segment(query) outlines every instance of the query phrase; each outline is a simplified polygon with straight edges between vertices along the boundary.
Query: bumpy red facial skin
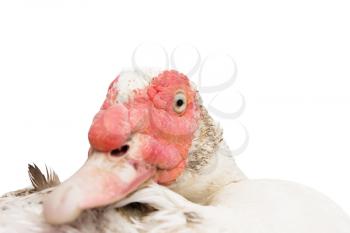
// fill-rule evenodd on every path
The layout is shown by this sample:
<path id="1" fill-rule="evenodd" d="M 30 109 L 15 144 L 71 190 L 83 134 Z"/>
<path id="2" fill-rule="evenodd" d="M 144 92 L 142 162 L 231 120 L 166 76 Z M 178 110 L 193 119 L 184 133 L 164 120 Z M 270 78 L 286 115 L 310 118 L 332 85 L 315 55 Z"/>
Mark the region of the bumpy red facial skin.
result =
<path id="1" fill-rule="evenodd" d="M 108 110 L 104 110 L 97 113 L 94 120 L 94 124 L 91 126 L 89 138 L 90 138 L 90 142 L 94 147 L 96 149 L 102 151 L 109 151 L 113 148 L 117 148 L 121 145 L 127 140 L 130 135 L 131 130 L 128 121 L 128 109 L 122 104 L 118 103 L 108 108 Z"/>
<path id="2" fill-rule="evenodd" d="M 154 78 L 148 88 L 135 90 L 131 99 L 125 103 L 116 103 L 118 92 L 115 83 L 118 82 L 118 78 L 112 82 L 109 88 L 106 100 L 101 108 L 101 113 L 95 117 L 103 117 L 103 124 L 95 123 L 91 126 L 97 129 L 90 130 L 89 137 L 91 145 L 96 149 L 103 151 L 109 151 L 119 147 L 130 137 L 134 134 L 138 134 L 147 135 L 147 141 L 141 142 L 143 160 L 150 164 L 156 166 L 158 170 L 154 178 L 158 183 L 166 185 L 172 183 L 184 171 L 189 149 L 191 145 L 194 133 L 198 126 L 198 122 L 200 113 L 195 100 L 196 93 L 191 89 L 189 81 L 186 76 L 175 71 L 166 71 Z M 180 91 L 185 94 L 187 101 L 187 106 L 184 112 L 180 113 L 175 112 L 173 108 L 174 96 Z"/>
<path id="3" fill-rule="evenodd" d="M 103 110 L 107 109 L 111 106 L 116 102 L 116 98 L 118 94 L 118 90 L 115 87 L 115 83 L 118 81 L 119 77 L 118 75 L 117 78 L 111 82 L 111 83 L 108 89 L 107 93 L 106 98 L 102 106 L 101 105 L 101 110 Z"/>
<path id="4" fill-rule="evenodd" d="M 147 93 L 152 104 L 150 111 L 150 124 L 147 132 L 156 139 L 172 145 L 177 149 L 181 158 L 179 162 L 175 167 L 158 171 L 156 177 L 157 183 L 165 184 L 169 184 L 175 180 L 184 171 L 189 149 L 191 145 L 194 133 L 198 126 L 199 110 L 195 103 L 195 93 L 191 88 L 187 77 L 175 71 L 165 71 L 152 81 Z M 179 91 L 182 91 L 185 95 L 187 99 L 187 106 L 185 111 L 180 114 L 175 112 L 173 108 L 174 98 L 175 94 Z"/>

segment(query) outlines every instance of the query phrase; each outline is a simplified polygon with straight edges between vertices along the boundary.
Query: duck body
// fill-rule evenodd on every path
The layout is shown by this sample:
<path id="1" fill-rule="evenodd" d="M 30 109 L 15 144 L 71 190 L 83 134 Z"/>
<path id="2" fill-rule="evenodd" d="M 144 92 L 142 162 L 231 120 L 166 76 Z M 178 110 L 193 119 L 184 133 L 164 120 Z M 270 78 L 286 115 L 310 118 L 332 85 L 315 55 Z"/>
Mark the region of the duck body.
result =
<path id="1" fill-rule="evenodd" d="M 174 207 L 172 207 L 168 204 L 162 207 L 157 206 L 160 211 L 159 216 L 155 215 L 151 222 L 155 228 L 164 230 L 158 232 L 190 232 L 197 233 L 201 232 L 220 233 L 306 233 L 314 232 L 321 233 L 348 233 L 350 228 L 350 220 L 346 213 L 331 200 L 316 191 L 309 188 L 292 182 L 276 180 L 246 180 L 238 183 L 234 183 L 225 187 L 212 199 L 212 203 L 207 206 L 200 205 L 189 202 L 177 194 L 168 190 L 159 191 L 158 195 L 166 200 L 172 200 Z M 149 195 L 148 202 L 151 196 L 152 190 L 140 190 L 140 193 L 134 195 Z M 172 223 L 171 219 L 178 219 L 182 217 L 182 223 L 173 224 L 173 228 L 168 227 Z M 172 215 L 168 216 L 167 221 L 161 221 L 172 208 L 173 210 Z M 193 216 L 189 221 L 186 216 Z"/>
<path id="2" fill-rule="evenodd" d="M 348 233 L 350 228 L 349 219 L 343 211 L 327 198 L 313 190 L 291 182 L 271 180 L 247 180 L 229 185 L 213 199 L 212 205 L 206 206 L 193 203 L 165 187 L 155 184 L 150 185 L 138 191 L 117 205 L 104 208 L 90 210 L 86 211 L 73 223 L 56 226 L 46 223 L 42 215 L 42 198 L 47 194 L 48 190 L 22 197 L 10 198 L 1 202 L 0 233 L 16 233 L 20 232 L 33 233 L 88 233 L 92 232 L 111 233 L 131 233 L 158 232 L 169 233 L 173 232 L 218 233 L 308 233 L 312 232 L 323 233 Z M 142 203 L 157 209 L 157 211 L 145 211 L 128 205 L 135 202 Z"/>
<path id="3" fill-rule="evenodd" d="M 205 180 L 203 176 L 207 177 L 207 183 L 203 182 L 200 186 L 207 184 L 207 194 L 193 192 L 180 194 L 167 187 L 151 182 L 119 202 L 108 206 L 84 211 L 77 220 L 71 223 L 56 226 L 47 223 L 43 217 L 42 206 L 44 198 L 53 191 L 55 187 L 36 192 L 30 189 L 9 194 L 0 199 L 0 233 L 24 232 L 31 233 L 88 233 L 92 232 L 129 233 L 144 233 L 148 232 L 159 233 L 185 232 L 190 233 L 294 233 L 349 233 L 350 225 L 350 220 L 346 213 L 327 197 L 307 187 L 292 182 L 276 180 L 251 180 L 246 178 L 234 167 L 235 163 L 231 163 L 231 172 L 226 171 L 227 179 L 220 179 L 225 182 L 232 181 L 224 185 L 209 187 L 212 182 L 208 177 L 215 178 L 217 170 L 213 170 L 214 174 L 204 174 L 198 178 Z M 228 152 L 223 144 L 224 149 L 218 150 L 221 154 L 215 162 L 225 170 L 221 163 L 230 158 L 224 153 Z M 230 167 L 225 161 L 226 168 Z M 184 173 L 184 179 L 188 179 Z M 188 199 L 184 197 L 188 194 Z"/>
<path id="4" fill-rule="evenodd" d="M 144 199 L 150 203 L 152 199 L 161 200 L 165 203 L 170 200 L 175 205 L 171 208 L 167 205 L 156 208 L 165 213 L 172 209 L 176 212 L 173 216 L 182 216 L 185 220 L 188 215 L 197 216 L 191 221 L 184 221 L 183 225 L 179 224 L 175 230 L 168 232 L 195 232 L 262 233 L 350 233 L 350 218 L 337 204 L 322 194 L 308 187 L 292 182 L 279 180 L 261 179 L 257 180 L 247 179 L 237 167 L 226 145 L 221 142 L 215 156 L 206 164 L 211 169 L 203 174 L 185 174 L 179 181 L 182 191 L 173 192 L 163 187 L 158 187 L 163 190 L 155 192 L 157 197 L 151 197 L 152 190 L 140 190 L 137 196 L 150 196 Z M 181 185 L 181 180 L 192 179 L 188 177 L 192 177 L 193 184 L 189 185 L 194 190 L 202 190 L 199 192 L 191 192 Z M 171 220 L 170 216 L 165 224 L 164 230 Z M 172 187 L 176 190 L 180 187 Z M 214 162 L 216 168 L 213 170 Z"/>
<path id="5" fill-rule="evenodd" d="M 211 205 L 228 209 L 228 215 L 227 224 L 230 226 L 228 232 L 255 233 L 308 233 L 312 232 L 323 233 L 343 233 L 350 232 L 350 220 L 346 213 L 331 200 L 318 192 L 302 185 L 287 181 L 273 180 L 247 180 L 229 185 L 220 191 L 212 200 Z"/>

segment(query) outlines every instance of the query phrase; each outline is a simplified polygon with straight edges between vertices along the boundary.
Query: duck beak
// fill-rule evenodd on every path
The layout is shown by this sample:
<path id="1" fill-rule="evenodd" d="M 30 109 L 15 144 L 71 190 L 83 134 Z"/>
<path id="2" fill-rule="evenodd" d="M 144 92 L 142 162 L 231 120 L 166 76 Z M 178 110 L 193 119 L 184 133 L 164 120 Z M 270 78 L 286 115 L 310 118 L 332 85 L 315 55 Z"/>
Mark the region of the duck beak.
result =
<path id="1" fill-rule="evenodd" d="M 156 167 L 145 161 L 146 156 L 151 150 L 147 138 L 134 132 L 131 136 L 131 126 L 129 122 L 129 113 L 127 108 L 122 104 L 116 104 L 106 109 L 102 110 L 96 114 L 89 132 L 89 139 L 91 148 L 88 159 L 82 167 L 70 178 L 59 186 L 48 195 L 44 201 L 43 212 L 44 217 L 48 223 L 55 224 L 62 224 L 74 221 L 80 214 L 83 210 L 108 205 L 116 202 L 135 190 L 154 175 L 156 171 Z"/>
<path id="2" fill-rule="evenodd" d="M 59 186 L 48 195 L 44 201 L 43 210 L 44 217 L 48 223 L 55 224 L 62 224 L 74 221 L 80 214 L 83 210 L 107 205 L 118 201 L 137 189 L 141 185 L 155 174 L 156 169 L 148 164 L 140 160 L 124 157 L 114 157 L 107 153 L 93 151 L 83 166 L 70 178 Z"/>

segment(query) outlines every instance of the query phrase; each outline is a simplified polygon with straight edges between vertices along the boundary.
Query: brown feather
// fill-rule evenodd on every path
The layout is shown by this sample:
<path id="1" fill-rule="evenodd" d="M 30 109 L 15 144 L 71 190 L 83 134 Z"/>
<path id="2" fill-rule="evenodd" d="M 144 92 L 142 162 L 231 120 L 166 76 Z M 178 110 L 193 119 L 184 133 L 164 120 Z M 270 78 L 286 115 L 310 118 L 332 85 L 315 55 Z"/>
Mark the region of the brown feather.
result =
<path id="1" fill-rule="evenodd" d="M 60 184 L 60 181 L 57 175 L 53 170 L 49 169 L 45 165 L 46 175 L 47 176 L 44 175 L 36 164 L 30 165 L 32 164 L 28 164 L 28 172 L 30 180 L 33 186 L 35 191 L 39 191 L 52 187 L 56 186 Z"/>

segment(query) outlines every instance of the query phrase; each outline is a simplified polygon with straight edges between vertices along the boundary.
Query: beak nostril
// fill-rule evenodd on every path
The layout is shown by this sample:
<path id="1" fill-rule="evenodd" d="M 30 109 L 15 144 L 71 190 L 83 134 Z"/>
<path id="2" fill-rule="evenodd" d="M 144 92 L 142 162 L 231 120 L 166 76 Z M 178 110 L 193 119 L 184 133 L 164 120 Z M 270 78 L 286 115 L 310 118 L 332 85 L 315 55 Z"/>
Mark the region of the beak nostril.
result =
<path id="1" fill-rule="evenodd" d="M 128 151 L 129 147 L 129 145 L 123 145 L 120 150 L 122 151 L 120 152 L 126 153 Z"/>
<path id="2" fill-rule="evenodd" d="M 126 154 L 129 149 L 129 145 L 124 145 L 119 148 L 115 149 L 110 152 L 111 155 L 117 157 L 124 156 L 122 155 Z"/>

